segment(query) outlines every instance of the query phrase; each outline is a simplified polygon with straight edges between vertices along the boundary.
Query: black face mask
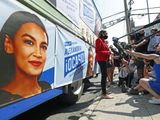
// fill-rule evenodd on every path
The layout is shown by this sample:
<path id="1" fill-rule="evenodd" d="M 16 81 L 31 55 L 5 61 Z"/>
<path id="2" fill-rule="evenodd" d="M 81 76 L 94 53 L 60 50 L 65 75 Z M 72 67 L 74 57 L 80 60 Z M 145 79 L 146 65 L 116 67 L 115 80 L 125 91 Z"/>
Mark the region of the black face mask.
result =
<path id="1" fill-rule="evenodd" d="M 107 39 L 109 37 L 106 35 L 102 38 Z"/>

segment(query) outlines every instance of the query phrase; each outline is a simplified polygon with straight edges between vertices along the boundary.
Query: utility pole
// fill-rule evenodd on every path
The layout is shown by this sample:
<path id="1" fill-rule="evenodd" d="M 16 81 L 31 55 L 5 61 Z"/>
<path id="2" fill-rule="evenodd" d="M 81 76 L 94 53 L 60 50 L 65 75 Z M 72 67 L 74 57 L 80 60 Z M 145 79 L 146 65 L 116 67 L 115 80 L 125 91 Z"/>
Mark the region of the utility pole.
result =
<path id="1" fill-rule="evenodd" d="M 148 19 L 149 24 L 150 22 L 150 18 L 149 7 L 148 0 L 146 0 L 147 6 Z"/>
<path id="2" fill-rule="evenodd" d="M 126 23 L 127 33 L 128 35 L 131 31 L 130 24 L 130 20 L 129 16 L 130 18 L 127 5 L 127 1 L 125 0 L 124 0 L 124 4 L 125 12 L 125 17 Z M 128 43 L 130 43 L 130 36 L 128 36 Z"/>

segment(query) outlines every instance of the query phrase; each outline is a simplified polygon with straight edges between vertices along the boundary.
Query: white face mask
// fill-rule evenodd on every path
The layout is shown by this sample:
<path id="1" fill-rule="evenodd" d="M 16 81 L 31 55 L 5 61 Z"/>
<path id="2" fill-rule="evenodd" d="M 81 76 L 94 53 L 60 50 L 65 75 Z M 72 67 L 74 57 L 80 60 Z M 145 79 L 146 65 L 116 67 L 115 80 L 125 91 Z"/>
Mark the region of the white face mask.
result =
<path id="1" fill-rule="evenodd" d="M 130 64 L 133 64 L 134 62 L 135 61 L 131 59 L 130 62 Z"/>

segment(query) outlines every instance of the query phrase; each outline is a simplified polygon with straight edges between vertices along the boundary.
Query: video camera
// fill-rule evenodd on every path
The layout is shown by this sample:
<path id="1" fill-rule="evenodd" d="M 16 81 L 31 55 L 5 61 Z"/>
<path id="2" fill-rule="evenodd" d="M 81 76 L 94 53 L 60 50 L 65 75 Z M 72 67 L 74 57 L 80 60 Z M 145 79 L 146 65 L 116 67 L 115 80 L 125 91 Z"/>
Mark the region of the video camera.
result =
<path id="1" fill-rule="evenodd" d="M 128 59 L 126 58 L 128 58 L 128 54 L 126 53 L 125 49 L 127 49 L 131 48 L 131 45 L 128 45 L 124 42 L 120 42 L 118 41 L 119 39 L 115 37 L 113 37 L 112 40 L 113 40 L 113 44 L 118 50 L 119 54 L 121 57 L 122 58 Z M 113 51 L 112 50 L 112 52 L 113 52 Z"/>
<path id="2" fill-rule="evenodd" d="M 120 67 L 121 59 L 123 58 L 127 60 L 128 60 L 129 56 L 126 52 L 125 49 L 130 49 L 131 47 L 131 45 L 128 45 L 124 42 L 120 42 L 119 43 L 118 38 L 114 37 L 112 38 L 113 42 L 113 45 L 117 48 L 110 47 L 111 51 L 113 52 L 115 57 L 114 58 L 114 64 L 116 67 Z"/>

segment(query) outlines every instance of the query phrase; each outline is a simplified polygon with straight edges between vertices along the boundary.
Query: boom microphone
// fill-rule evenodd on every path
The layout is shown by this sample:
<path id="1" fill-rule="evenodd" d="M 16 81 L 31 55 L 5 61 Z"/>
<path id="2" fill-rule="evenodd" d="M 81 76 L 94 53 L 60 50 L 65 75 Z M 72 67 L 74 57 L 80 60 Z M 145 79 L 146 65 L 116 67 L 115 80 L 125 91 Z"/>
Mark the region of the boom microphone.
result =
<path id="1" fill-rule="evenodd" d="M 145 28 L 146 28 L 154 25 L 160 23 L 160 19 L 159 19 L 155 21 L 153 21 L 153 22 L 148 24 L 142 27 Z"/>
<path id="2" fill-rule="evenodd" d="M 142 30 L 143 29 L 154 25 L 160 23 L 160 19 L 159 19 L 155 21 L 153 21 L 153 22 L 143 26 L 143 27 L 140 28 L 134 31 L 124 35 L 116 39 L 118 39 L 118 40 L 122 38 L 137 32 L 138 31 Z"/>

